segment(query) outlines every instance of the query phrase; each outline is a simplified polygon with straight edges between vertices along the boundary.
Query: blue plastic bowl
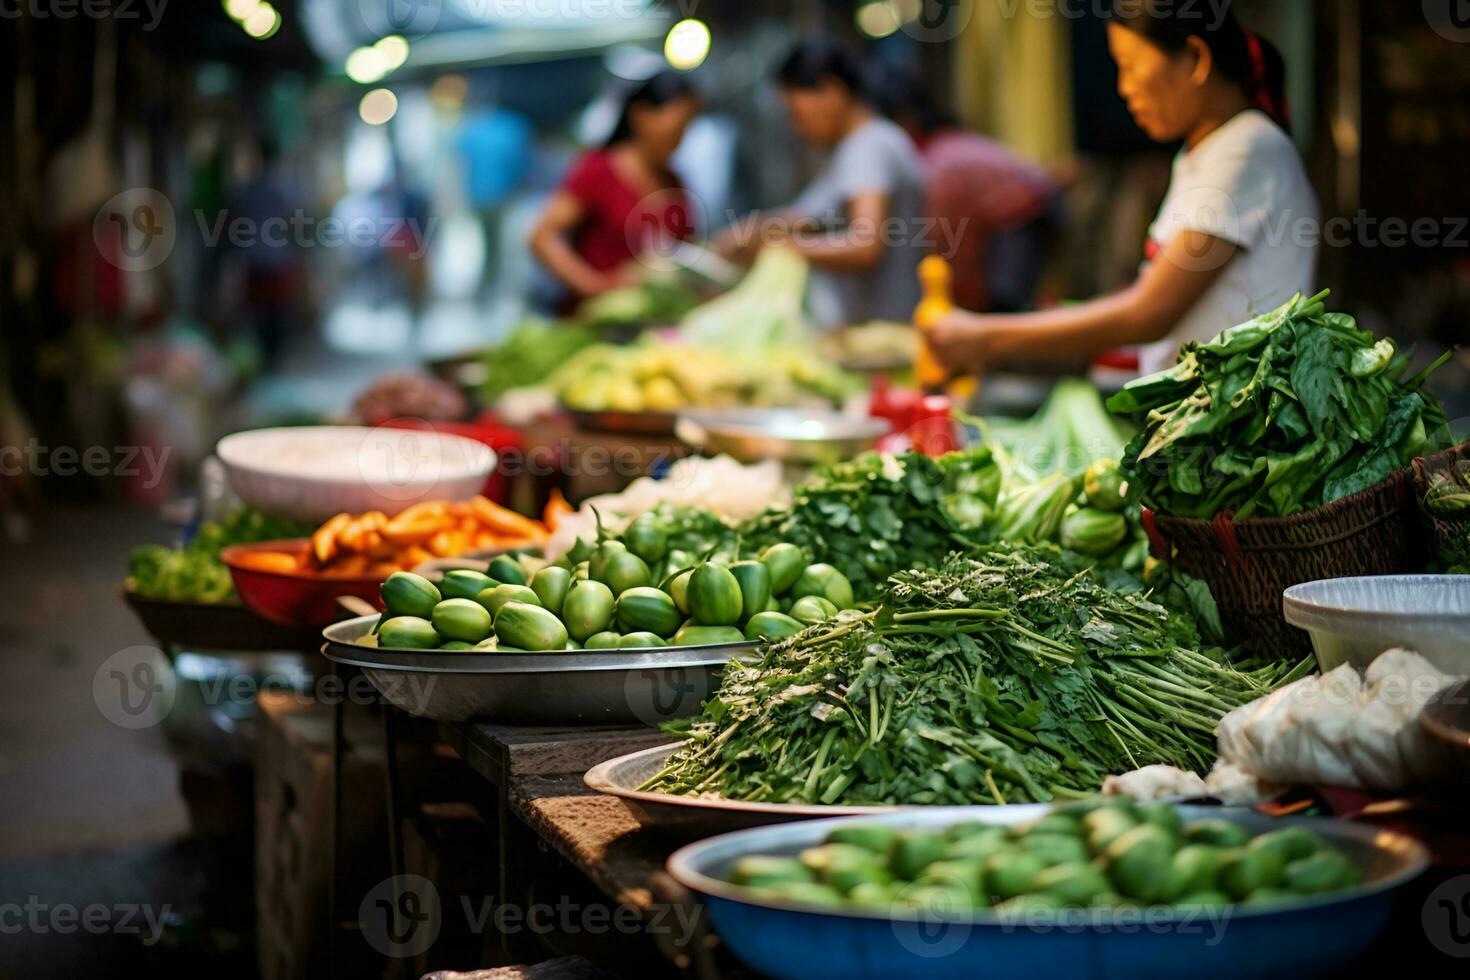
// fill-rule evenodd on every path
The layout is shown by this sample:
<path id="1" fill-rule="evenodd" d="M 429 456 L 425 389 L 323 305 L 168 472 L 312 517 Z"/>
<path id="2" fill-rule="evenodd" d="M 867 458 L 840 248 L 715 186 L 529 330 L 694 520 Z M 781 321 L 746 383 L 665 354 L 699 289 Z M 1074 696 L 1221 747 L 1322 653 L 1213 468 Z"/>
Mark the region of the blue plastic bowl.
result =
<path id="1" fill-rule="evenodd" d="M 771 826 L 724 835 L 687 846 L 670 857 L 669 871 L 680 883 L 702 896 L 716 933 L 743 962 L 763 974 L 783 978 L 920 976 L 927 980 L 976 977 L 1051 980 L 1060 977 L 1117 978 L 1128 980 L 1166 976 L 1211 977 L 1310 976 L 1344 968 L 1376 940 L 1390 916 L 1395 892 L 1423 871 L 1429 860 L 1423 846 L 1405 836 L 1375 828 L 1313 818 L 1274 819 L 1250 812 L 1203 807 L 1180 807 L 1185 820 L 1213 817 L 1240 823 L 1254 833 L 1294 824 L 1306 826 L 1349 855 L 1363 871 L 1364 883 L 1356 889 L 1283 905 L 1238 906 L 1207 916 L 1163 910 L 1074 910 L 1009 917 L 991 910 L 929 918 L 903 918 L 885 911 L 850 911 L 756 899 L 725 879 L 737 858 L 753 854 L 793 855 L 822 841 L 834 826 L 855 821 L 913 828 L 946 826 L 964 819 L 1013 824 L 1034 818 L 1044 807 L 1018 807 L 952 808 Z"/>

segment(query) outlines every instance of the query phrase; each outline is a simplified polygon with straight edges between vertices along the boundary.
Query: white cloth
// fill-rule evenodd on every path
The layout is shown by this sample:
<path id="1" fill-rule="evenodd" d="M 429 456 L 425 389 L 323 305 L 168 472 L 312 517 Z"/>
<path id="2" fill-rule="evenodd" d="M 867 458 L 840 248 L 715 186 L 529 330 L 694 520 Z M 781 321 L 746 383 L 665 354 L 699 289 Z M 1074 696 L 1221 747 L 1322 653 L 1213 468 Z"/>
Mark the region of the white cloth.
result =
<path id="1" fill-rule="evenodd" d="M 1211 340 L 1223 330 L 1284 304 L 1295 293 L 1313 294 L 1321 224 L 1319 204 L 1292 139 L 1265 114 L 1252 108 L 1236 115 L 1190 150 L 1182 150 L 1174 160 L 1169 189 L 1148 234 L 1152 242 L 1162 249 L 1180 232 L 1190 230 L 1213 235 L 1241 247 L 1223 272 L 1163 341 L 1142 348 L 1139 366 L 1145 375 L 1171 367 L 1185 342 Z"/>

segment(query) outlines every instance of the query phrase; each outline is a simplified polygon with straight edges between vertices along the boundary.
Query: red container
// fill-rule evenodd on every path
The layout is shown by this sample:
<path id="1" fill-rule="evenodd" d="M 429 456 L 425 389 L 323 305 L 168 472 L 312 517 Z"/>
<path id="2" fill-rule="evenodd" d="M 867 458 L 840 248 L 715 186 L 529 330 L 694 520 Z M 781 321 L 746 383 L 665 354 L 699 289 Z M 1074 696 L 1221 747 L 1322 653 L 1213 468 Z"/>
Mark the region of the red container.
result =
<path id="1" fill-rule="evenodd" d="M 507 455 L 519 456 L 523 447 L 523 442 L 519 431 L 499 424 L 494 414 L 488 412 L 469 423 L 437 422 L 412 418 L 397 418 L 380 423 L 387 427 L 420 431 L 433 431 L 468 438 L 486 445 L 496 453 L 496 467 L 487 478 L 482 493 L 488 498 L 503 505 L 510 505 L 510 482 L 507 471 Z"/>
<path id="2" fill-rule="evenodd" d="M 344 611 L 337 601 L 341 596 L 354 596 L 382 609 L 379 591 L 381 576 L 335 577 L 313 572 L 294 572 L 267 570 L 252 566 L 247 556 L 258 553 L 285 554 L 303 563 L 310 546 L 309 539 L 291 539 L 228 546 L 220 552 L 221 561 L 229 568 L 236 591 L 245 607 L 268 621 L 292 628 L 324 626 L 343 618 Z"/>

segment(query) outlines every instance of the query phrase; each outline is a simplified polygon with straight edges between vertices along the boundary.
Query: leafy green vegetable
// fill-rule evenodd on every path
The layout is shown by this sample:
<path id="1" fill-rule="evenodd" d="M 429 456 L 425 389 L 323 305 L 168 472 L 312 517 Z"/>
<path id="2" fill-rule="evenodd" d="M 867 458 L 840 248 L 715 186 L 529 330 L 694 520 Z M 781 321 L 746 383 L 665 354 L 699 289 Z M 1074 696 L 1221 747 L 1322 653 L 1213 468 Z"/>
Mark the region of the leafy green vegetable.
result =
<path id="1" fill-rule="evenodd" d="M 615 289 L 586 300 L 577 308 L 577 321 L 595 330 L 604 330 L 622 327 L 666 326 L 675 323 L 698 305 L 698 298 L 691 289 L 676 279 L 651 278 L 639 284 Z"/>
<path id="2" fill-rule="evenodd" d="M 1042 801 L 1094 792 L 1105 775 L 1157 762 L 1202 771 L 1214 761 L 1214 727 L 1221 716 L 1311 668 L 1311 662 L 1234 665 L 1221 656 L 1201 653 L 1196 628 L 1187 615 L 1170 613 L 1140 593 L 1120 594 L 1104 587 L 1096 574 L 1055 548 L 999 546 L 972 557 L 953 555 L 938 569 L 900 572 L 888 581 L 878 611 L 817 624 L 799 634 L 767 645 L 756 663 L 732 662 L 700 717 L 684 724 L 691 739 L 643 788 L 678 794 L 718 793 L 725 798 L 752 801 L 860 804 L 952 804 Z"/>
<path id="3" fill-rule="evenodd" d="M 170 548 L 160 545 L 147 545 L 134 548 L 129 556 L 129 588 L 143 597 L 170 601 L 215 604 L 233 601 L 234 591 L 228 568 L 219 561 L 219 552 L 228 545 L 300 537 L 310 534 L 316 525 L 271 517 L 251 508 L 242 508 L 221 522 L 205 522 L 200 525 L 192 541 L 184 548 Z"/>
<path id="4" fill-rule="evenodd" d="M 1001 473 L 990 449 L 983 446 L 934 458 L 912 451 L 894 457 L 871 452 L 819 472 L 811 482 L 797 488 L 791 508 L 769 510 L 741 527 L 742 547 L 756 549 L 785 540 L 806 549 L 814 561 L 835 565 L 852 584 L 859 599 L 872 598 L 885 578 L 902 569 L 929 567 L 954 550 L 974 547 L 980 540 L 1000 490 Z"/>
<path id="5" fill-rule="evenodd" d="M 550 322 L 537 319 L 527 319 L 520 323 L 499 346 L 484 353 L 480 358 L 484 371 L 484 379 L 478 386 L 478 397 L 485 402 L 492 402 L 508 391 L 537 384 L 544 380 L 570 356 L 598 341 L 596 331 L 572 322 Z"/>
<path id="6" fill-rule="evenodd" d="M 1123 467 L 1132 500 L 1176 516 L 1207 519 L 1230 510 L 1238 518 L 1294 515 L 1367 489 L 1422 454 L 1450 445 L 1443 406 L 1421 385 L 1449 354 L 1415 377 L 1404 378 L 1409 359 L 1389 339 L 1377 340 L 1346 315 L 1325 312 L 1325 292 L 1309 299 L 1297 296 L 1282 307 L 1228 330 L 1209 343 L 1187 345 L 1175 367 L 1131 383 L 1107 402 L 1112 411 L 1140 416 L 1143 427 L 1124 452 Z"/>

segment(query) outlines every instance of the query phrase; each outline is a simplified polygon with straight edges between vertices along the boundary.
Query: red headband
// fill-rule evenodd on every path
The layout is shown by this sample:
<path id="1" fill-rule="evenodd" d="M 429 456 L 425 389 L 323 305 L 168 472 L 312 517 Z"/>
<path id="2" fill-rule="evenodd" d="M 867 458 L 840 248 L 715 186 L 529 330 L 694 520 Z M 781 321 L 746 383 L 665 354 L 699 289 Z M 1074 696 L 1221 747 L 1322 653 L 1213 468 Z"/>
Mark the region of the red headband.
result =
<path id="1" fill-rule="evenodd" d="M 1251 76 L 1250 83 L 1255 104 L 1260 109 L 1270 116 L 1285 123 L 1289 120 L 1289 110 L 1283 98 L 1279 111 L 1267 80 L 1267 69 L 1264 49 L 1258 36 L 1247 29 L 1244 33 L 1251 67 Z"/>

